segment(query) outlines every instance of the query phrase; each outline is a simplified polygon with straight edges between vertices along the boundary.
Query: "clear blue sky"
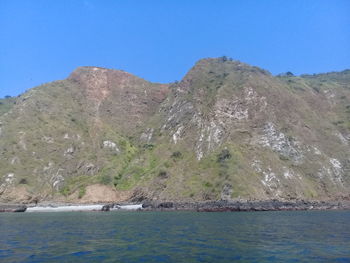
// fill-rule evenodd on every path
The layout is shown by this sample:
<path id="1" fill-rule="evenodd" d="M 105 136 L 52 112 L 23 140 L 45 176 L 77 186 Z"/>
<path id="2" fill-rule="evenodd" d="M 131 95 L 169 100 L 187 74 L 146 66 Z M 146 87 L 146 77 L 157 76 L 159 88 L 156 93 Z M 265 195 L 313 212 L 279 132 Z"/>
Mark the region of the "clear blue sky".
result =
<path id="1" fill-rule="evenodd" d="M 350 0 L 313 1 L 309 0 L 254 0 L 220 0 L 156 0 L 141 1 L 103 0 L 61 0 L 57 1 L 39 0 L 0 0 L 0 97 L 7 95 L 17 95 L 30 88 L 43 83 L 64 78 L 76 67 L 86 65 L 122 69 L 151 81 L 158 82 L 170 82 L 180 79 L 198 59 L 205 57 L 215 57 L 225 55 L 266 69 L 275 74 L 292 70 L 295 74 L 334 71 L 350 68 Z"/>

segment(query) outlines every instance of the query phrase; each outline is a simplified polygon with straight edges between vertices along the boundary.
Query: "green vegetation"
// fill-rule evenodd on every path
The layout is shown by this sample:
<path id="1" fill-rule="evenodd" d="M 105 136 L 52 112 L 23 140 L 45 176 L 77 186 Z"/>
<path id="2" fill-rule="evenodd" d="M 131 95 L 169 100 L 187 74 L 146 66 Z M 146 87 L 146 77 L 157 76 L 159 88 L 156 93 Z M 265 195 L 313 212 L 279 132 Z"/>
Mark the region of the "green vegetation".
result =
<path id="1" fill-rule="evenodd" d="M 28 184 L 28 180 L 26 178 L 22 178 L 19 182 L 19 184 Z"/>
<path id="2" fill-rule="evenodd" d="M 175 151 L 177 152 L 173 152 L 171 156 L 171 157 L 175 159 L 179 159 L 182 158 L 182 153 L 179 151 Z"/>
<path id="3" fill-rule="evenodd" d="M 78 197 L 80 199 L 84 196 L 86 192 L 86 188 L 82 186 L 79 188 Z"/>
<path id="4" fill-rule="evenodd" d="M 231 158 L 231 154 L 228 149 L 224 149 L 218 154 L 217 160 L 218 161 L 216 162 L 223 163 L 227 160 Z"/>
<path id="5" fill-rule="evenodd" d="M 60 190 L 61 194 L 67 197 L 67 196 L 71 194 L 71 190 L 69 186 L 67 185 L 65 186 Z"/>
<path id="6" fill-rule="evenodd" d="M 99 183 L 103 184 L 108 185 L 112 182 L 112 178 L 108 175 L 102 175 L 99 179 Z"/>

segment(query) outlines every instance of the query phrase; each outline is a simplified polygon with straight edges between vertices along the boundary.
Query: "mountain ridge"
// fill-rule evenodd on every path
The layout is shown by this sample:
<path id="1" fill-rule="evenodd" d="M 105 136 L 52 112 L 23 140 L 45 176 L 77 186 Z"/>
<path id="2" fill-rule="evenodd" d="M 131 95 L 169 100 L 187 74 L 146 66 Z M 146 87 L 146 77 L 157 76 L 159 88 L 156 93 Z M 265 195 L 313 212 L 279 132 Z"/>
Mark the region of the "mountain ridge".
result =
<path id="1" fill-rule="evenodd" d="M 313 75 L 290 76 L 290 74 L 274 76 L 267 71 L 226 57 L 201 59 L 189 71 L 181 81 L 168 84 L 153 83 L 123 71 L 90 66 L 78 67 L 64 80 L 48 83 L 30 90 L 11 101 L 1 99 L 0 110 L 0 200 L 27 202 L 35 200 L 53 200 L 67 202 L 84 202 L 142 200 L 200 201 L 210 200 L 265 199 L 291 200 L 296 199 L 323 200 L 348 198 L 350 160 L 349 156 L 350 122 L 349 114 L 350 96 L 350 70 Z"/>

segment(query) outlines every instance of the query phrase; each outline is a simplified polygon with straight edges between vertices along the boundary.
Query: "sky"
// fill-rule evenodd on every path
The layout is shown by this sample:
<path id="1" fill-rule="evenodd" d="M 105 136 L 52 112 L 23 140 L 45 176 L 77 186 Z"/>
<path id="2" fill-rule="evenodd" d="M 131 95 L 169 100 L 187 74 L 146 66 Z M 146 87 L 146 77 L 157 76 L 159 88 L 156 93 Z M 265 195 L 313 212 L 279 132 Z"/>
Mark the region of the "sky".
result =
<path id="1" fill-rule="evenodd" d="M 124 70 L 150 81 L 166 83 L 181 79 L 197 60 L 207 57 L 227 56 L 268 70 L 273 74 L 290 71 L 296 74 L 338 71 L 350 68 L 350 0 L 307 0 L 215 0 L 122 0 L 62 0 L 58 1 L 38 0 L 0 0 L 0 98 L 6 95 L 15 96 L 35 86 L 48 82 L 66 78 L 77 66 L 96 66 Z"/>

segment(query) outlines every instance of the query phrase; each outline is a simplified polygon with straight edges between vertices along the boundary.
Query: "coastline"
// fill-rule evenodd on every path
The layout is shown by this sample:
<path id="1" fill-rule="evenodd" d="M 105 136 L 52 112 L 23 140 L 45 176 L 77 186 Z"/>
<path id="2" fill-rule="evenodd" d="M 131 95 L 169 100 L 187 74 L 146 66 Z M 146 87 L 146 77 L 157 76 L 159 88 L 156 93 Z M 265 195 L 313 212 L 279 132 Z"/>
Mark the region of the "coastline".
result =
<path id="1" fill-rule="evenodd" d="M 263 200 L 265 201 L 212 201 L 192 203 L 184 202 L 185 203 L 165 202 L 145 202 L 143 205 L 143 211 L 186 211 L 209 212 L 241 212 L 248 211 L 246 212 L 261 211 L 281 211 L 304 210 L 350 210 L 350 201 L 302 201 L 304 200 L 296 201 Z"/>
<path id="2" fill-rule="evenodd" d="M 94 211 L 108 212 L 111 211 L 185 211 L 208 212 L 238 212 L 245 211 L 249 212 L 258 211 L 285 211 L 308 210 L 350 210 L 350 200 L 336 201 L 305 201 L 303 200 L 293 201 L 265 200 L 263 201 L 217 201 L 195 202 L 176 202 L 146 201 L 139 203 L 117 203 L 83 204 L 61 203 L 53 203 L 23 204 L 0 204 L 0 212 L 53 212 Z"/>

